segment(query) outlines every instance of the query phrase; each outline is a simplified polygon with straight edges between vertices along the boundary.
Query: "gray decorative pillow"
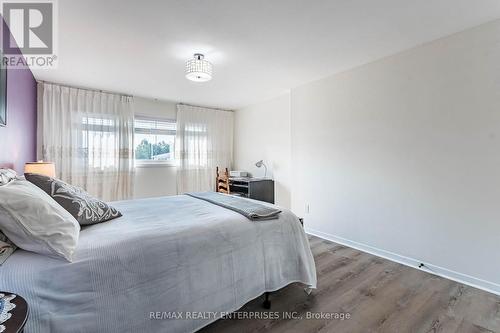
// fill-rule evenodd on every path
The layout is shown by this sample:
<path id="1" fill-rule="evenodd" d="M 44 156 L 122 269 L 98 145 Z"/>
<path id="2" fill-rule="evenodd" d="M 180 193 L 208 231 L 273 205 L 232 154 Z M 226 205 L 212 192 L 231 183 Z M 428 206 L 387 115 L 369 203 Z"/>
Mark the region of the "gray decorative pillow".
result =
<path id="1" fill-rule="evenodd" d="M 49 177 L 43 175 L 26 173 L 25 175 L 26 179 L 44 191 L 50 196 L 74 217 L 82 226 L 95 224 L 111 220 L 123 215 L 119 211 L 100 200 L 93 197 L 82 189 L 78 187 L 68 184 L 60 180 Z"/>

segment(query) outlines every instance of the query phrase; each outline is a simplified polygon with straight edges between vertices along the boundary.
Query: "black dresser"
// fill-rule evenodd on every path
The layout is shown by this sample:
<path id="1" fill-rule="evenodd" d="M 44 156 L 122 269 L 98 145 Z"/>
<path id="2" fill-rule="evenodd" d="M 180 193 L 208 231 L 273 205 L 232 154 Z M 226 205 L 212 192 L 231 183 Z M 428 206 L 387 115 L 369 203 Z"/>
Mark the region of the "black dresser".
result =
<path id="1" fill-rule="evenodd" d="M 274 204 L 275 201 L 274 196 L 274 182 L 272 179 L 258 178 L 249 178 L 245 177 L 241 178 L 233 178 L 229 177 L 230 194 L 267 202 Z"/>

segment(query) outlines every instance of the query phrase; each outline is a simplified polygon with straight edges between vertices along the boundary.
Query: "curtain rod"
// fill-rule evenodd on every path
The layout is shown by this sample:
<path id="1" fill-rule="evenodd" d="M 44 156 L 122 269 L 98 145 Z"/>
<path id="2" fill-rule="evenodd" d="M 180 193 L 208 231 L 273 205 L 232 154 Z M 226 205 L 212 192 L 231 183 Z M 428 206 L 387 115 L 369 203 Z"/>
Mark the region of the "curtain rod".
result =
<path id="1" fill-rule="evenodd" d="M 63 84 L 55 82 L 40 80 L 36 80 L 37 83 L 43 83 L 52 84 L 64 87 L 90 91 L 105 93 L 118 95 L 126 97 L 135 97 L 132 95 L 111 91 L 96 89 L 89 88 L 87 87 L 79 86 Z M 234 112 L 234 110 L 233 110 L 218 108 L 201 106 L 183 103 L 176 103 L 179 105 L 189 106 L 192 107 L 205 108 L 222 111 L 230 112 Z M 157 100 L 156 98 L 153 100 Z"/>
<path id="2" fill-rule="evenodd" d="M 230 112 L 234 112 L 234 110 L 218 108 L 195 105 L 183 103 L 177 103 L 177 105 L 189 106 L 190 107 L 203 108 L 215 110 L 222 111 Z"/>
<path id="3" fill-rule="evenodd" d="M 42 80 L 36 80 L 37 83 L 44 83 L 57 85 L 63 87 L 72 88 L 82 90 L 111 94 L 118 95 L 126 97 L 135 97 L 132 95 L 122 93 L 104 90 L 88 88 L 89 87 L 76 86 L 72 85 L 62 84 L 55 82 L 46 81 Z"/>

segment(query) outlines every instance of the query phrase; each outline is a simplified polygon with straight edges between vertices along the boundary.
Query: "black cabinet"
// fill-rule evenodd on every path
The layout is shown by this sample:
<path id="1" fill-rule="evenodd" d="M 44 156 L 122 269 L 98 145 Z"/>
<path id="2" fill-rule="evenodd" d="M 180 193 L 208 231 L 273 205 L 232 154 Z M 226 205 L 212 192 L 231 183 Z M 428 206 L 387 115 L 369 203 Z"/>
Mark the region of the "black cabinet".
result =
<path id="1" fill-rule="evenodd" d="M 267 202 L 274 204 L 274 182 L 272 179 L 254 178 L 229 178 L 230 194 L 235 195 L 240 195 L 240 196 Z"/>

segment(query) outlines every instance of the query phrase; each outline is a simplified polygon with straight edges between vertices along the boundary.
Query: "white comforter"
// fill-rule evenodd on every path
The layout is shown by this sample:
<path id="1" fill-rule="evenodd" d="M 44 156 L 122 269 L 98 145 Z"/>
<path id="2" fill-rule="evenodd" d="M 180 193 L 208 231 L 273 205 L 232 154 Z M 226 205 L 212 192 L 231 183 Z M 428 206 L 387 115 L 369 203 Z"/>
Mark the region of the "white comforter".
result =
<path id="1" fill-rule="evenodd" d="M 292 282 L 302 282 L 312 288 L 316 287 L 315 266 L 306 236 L 296 216 L 285 209 L 278 220 L 253 222 L 234 212 L 188 196 L 178 196 L 117 202 L 112 204 L 124 214 L 122 218 L 85 228 L 81 232 L 78 247 L 72 264 L 18 249 L 0 268 L 0 290 L 18 293 L 28 300 L 31 316 L 24 332 L 192 332 L 217 319 L 208 314 L 204 319 L 187 319 L 185 313 L 182 319 L 167 319 L 178 312 L 232 312 L 264 292 L 277 290 Z"/>

